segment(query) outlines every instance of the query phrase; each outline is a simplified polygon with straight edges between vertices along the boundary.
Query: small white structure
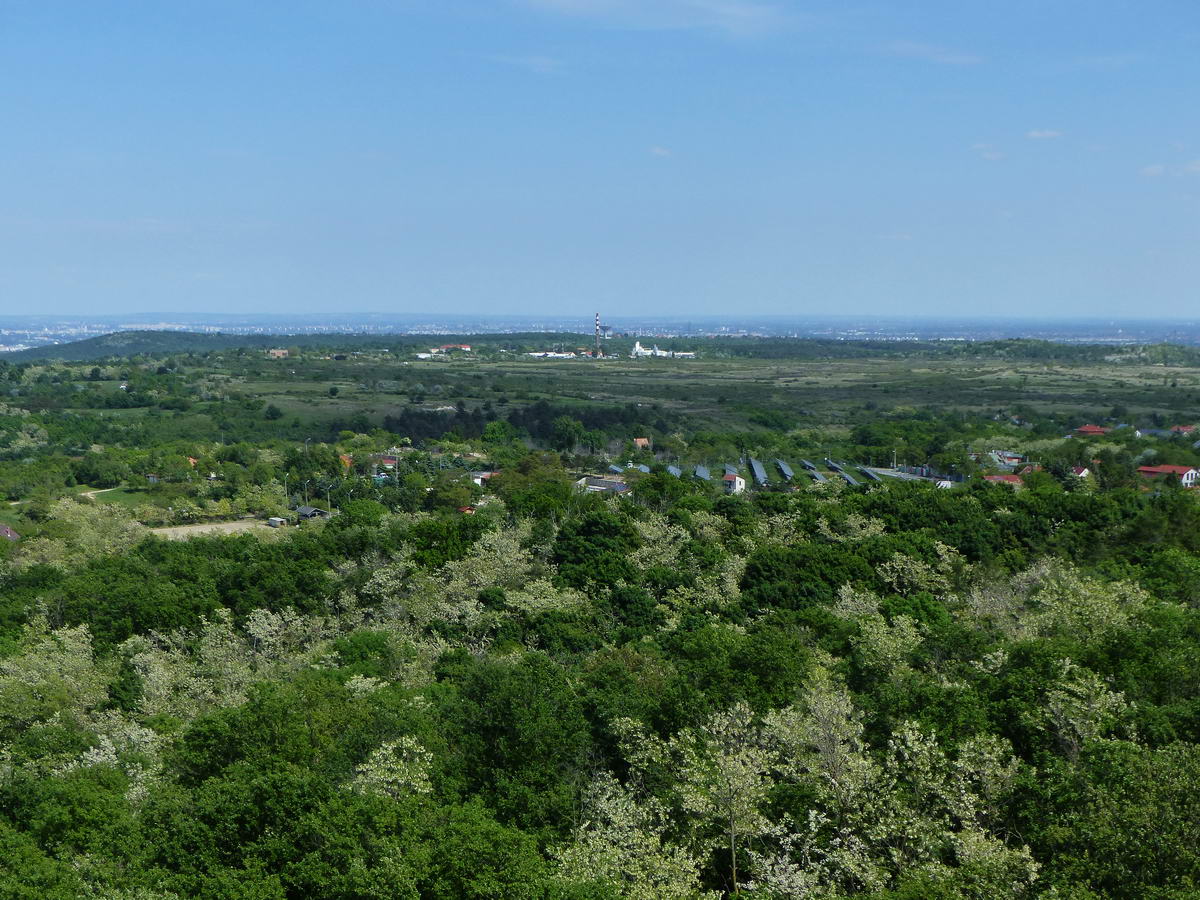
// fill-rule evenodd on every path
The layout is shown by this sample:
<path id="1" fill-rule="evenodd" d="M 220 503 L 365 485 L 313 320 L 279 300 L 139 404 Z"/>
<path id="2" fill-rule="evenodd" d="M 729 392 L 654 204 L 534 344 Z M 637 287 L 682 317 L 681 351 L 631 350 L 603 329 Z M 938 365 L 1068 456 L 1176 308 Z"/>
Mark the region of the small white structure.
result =
<path id="1" fill-rule="evenodd" d="M 287 526 L 287 521 L 284 517 L 273 516 L 268 519 L 267 523 L 269 527 L 276 528 Z"/>
<path id="2" fill-rule="evenodd" d="M 674 351 L 662 350 L 655 345 L 651 348 L 646 348 L 641 345 L 639 341 L 635 341 L 635 344 L 631 352 L 630 357 L 635 359 L 648 357 L 667 358 L 684 358 L 693 359 L 697 357 L 695 351 Z"/>
<path id="3" fill-rule="evenodd" d="M 730 494 L 739 494 L 744 492 L 746 488 L 746 480 L 741 476 L 733 473 L 729 473 L 723 476 L 723 481 L 725 493 Z"/>

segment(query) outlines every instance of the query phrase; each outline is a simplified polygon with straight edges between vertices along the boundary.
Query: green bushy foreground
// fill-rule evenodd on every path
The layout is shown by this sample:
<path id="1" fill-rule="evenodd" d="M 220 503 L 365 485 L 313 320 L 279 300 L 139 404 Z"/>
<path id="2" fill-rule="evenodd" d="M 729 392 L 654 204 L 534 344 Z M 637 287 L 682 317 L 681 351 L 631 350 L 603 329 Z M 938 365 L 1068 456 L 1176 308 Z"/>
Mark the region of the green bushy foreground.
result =
<path id="1" fill-rule="evenodd" d="M 1200 494 L 1138 473 L 1139 465 L 1200 465 L 1194 422 L 1200 379 L 1194 348 L 1085 348 L 1025 342 L 928 346 L 730 339 L 705 343 L 701 360 L 531 361 L 545 335 L 472 338 L 474 355 L 418 362 L 410 353 L 429 342 L 295 347 L 284 362 L 231 340 L 131 337 L 63 353 L 97 364 L 0 360 L 0 518 L 21 540 L 0 539 L 0 898 L 232 898 L 642 900 L 719 897 L 920 900 L 1017 898 L 1178 900 L 1200 896 Z M 746 457 L 912 463 L 970 479 L 947 491 L 925 484 L 776 486 L 739 498 L 663 469 Z M 577 477 L 635 461 L 628 495 L 605 499 L 573 492 Z M 1021 491 L 986 483 L 994 449 L 1022 453 L 1030 463 Z M 272 530 L 260 522 L 309 501 L 338 511 L 331 520 Z M 215 523 L 249 532 L 166 540 Z M 1085 421 L 1112 428 L 1096 437 L 1064 437 Z M 478 488 L 471 472 L 500 470 Z"/>
<path id="2" fill-rule="evenodd" d="M 953 492 L 903 485 L 855 491 L 834 485 L 737 499 L 648 478 L 632 498 L 573 497 L 554 461 L 531 456 L 475 515 L 371 510 L 285 533 L 168 542 L 141 532 L 115 507 L 75 518 L 54 553 L 21 547 L 7 562 L 0 616 L 0 897 L 423 898 L 799 898 L 1195 897 L 1200 876 L 1200 563 L 1200 505 L 1184 490 L 1068 492 L 1051 483 L 1019 493 L 988 484 Z"/>

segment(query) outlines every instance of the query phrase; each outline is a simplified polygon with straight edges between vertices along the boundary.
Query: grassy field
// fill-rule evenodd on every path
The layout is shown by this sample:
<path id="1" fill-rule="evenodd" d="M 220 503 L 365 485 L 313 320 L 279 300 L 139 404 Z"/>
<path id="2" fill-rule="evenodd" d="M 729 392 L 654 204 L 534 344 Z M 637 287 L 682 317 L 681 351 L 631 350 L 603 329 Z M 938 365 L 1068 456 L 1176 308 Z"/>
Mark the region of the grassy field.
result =
<path id="1" fill-rule="evenodd" d="M 470 408 L 499 398 L 523 404 L 545 400 L 558 404 L 653 405 L 716 425 L 739 426 L 757 411 L 773 411 L 819 423 L 840 422 L 863 408 L 883 410 L 925 406 L 966 411 L 1007 411 L 1019 405 L 1042 412 L 1069 411 L 1100 416 L 1121 405 L 1134 418 L 1157 412 L 1172 416 L 1200 407 L 1200 369 L 1143 364 L 1044 364 L 1015 361 L 860 359 L 801 361 L 747 359 L 683 360 L 513 360 L 497 361 L 424 361 L 418 364 L 352 360 L 309 368 L 299 362 L 296 377 L 246 380 L 237 387 L 289 413 L 328 419 L 364 412 L 375 420 L 405 408 L 429 409 L 462 401 Z M 327 396 L 330 384 L 339 388 L 336 398 Z"/>

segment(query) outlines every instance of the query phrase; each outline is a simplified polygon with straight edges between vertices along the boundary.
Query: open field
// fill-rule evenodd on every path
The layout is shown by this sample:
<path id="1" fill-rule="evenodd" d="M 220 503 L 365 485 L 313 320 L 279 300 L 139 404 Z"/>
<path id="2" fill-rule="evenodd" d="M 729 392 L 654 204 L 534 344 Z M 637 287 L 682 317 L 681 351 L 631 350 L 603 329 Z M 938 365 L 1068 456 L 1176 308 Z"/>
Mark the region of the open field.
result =
<path id="1" fill-rule="evenodd" d="M 174 540 L 185 540 L 193 537 L 236 534 L 264 530 L 269 527 L 265 521 L 258 519 L 243 519 L 238 521 L 200 523 L 187 525 L 162 527 L 151 529 L 152 533 L 164 538 Z"/>
<path id="2" fill-rule="evenodd" d="M 1098 415 L 1123 405 L 1130 416 L 1177 412 L 1200 406 L 1200 368 L 1125 363 L 1045 364 L 1015 360 L 865 359 L 802 361 L 750 359 L 650 360 L 578 360 L 426 361 L 409 366 L 394 362 L 351 360 L 310 369 L 298 363 L 296 377 L 246 380 L 237 387 L 278 406 L 286 414 L 329 420 L 365 413 L 373 422 L 406 410 L 429 410 L 461 402 L 470 409 L 488 401 L 525 405 L 543 400 L 560 405 L 650 405 L 716 426 L 737 426 L 759 412 L 775 412 L 816 424 L 842 421 L 860 411 L 930 407 L 967 412 L 1006 411 L 1020 406 L 1043 413 L 1066 411 Z M 327 396 L 330 384 L 340 387 L 336 398 Z"/>

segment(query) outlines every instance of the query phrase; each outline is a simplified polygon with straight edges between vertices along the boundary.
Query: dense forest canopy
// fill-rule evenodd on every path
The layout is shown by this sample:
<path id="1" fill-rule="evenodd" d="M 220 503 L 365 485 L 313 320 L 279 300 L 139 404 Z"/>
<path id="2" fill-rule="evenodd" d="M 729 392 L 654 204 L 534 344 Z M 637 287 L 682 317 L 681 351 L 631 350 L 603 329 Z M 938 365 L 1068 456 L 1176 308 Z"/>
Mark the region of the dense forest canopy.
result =
<path id="1" fill-rule="evenodd" d="M 133 345 L 123 355 L 0 362 L 0 779 L 0 897 L 76 898 L 762 898 L 1193 898 L 1200 877 L 1200 500 L 1168 467 L 1200 466 L 1193 427 L 1200 377 L 1191 349 L 1065 347 L 1026 342 L 936 348 L 787 342 L 727 342 L 699 360 L 509 360 L 539 337 L 525 336 L 443 360 L 415 361 L 416 345 L 300 343 L 286 361 L 266 359 L 261 341 L 210 344 Z M 814 461 L 827 478 L 785 477 L 774 459 Z M 882 481 L 838 478 L 835 460 L 893 474 Z M 740 469 L 751 488 L 727 494 L 721 464 Z M 580 490 L 587 475 L 624 484 L 619 493 Z M 749 458 L 771 462 L 769 484 L 754 486 Z"/>

